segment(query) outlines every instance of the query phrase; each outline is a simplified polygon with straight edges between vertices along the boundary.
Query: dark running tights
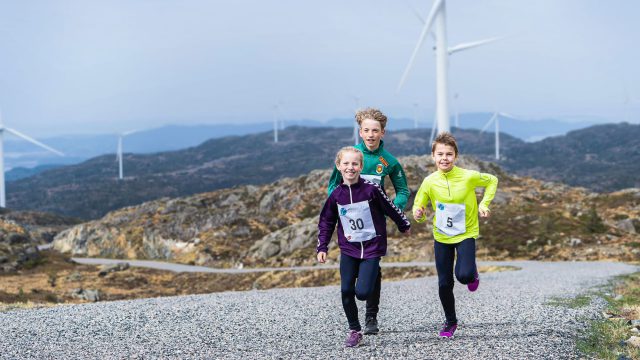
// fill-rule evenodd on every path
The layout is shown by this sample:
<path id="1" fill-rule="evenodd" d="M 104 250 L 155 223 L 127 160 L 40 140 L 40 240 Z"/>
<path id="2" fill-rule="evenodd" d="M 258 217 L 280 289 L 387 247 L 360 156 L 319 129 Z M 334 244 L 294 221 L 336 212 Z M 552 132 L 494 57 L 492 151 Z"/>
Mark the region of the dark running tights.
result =
<path id="1" fill-rule="evenodd" d="M 369 316 L 370 306 L 377 312 L 380 294 L 380 257 L 368 259 L 360 259 L 341 254 L 340 265 L 342 304 L 347 318 L 350 330 L 361 331 L 361 325 L 358 318 L 358 310 L 355 299 L 363 301 L 367 299 L 367 314 Z M 373 300 L 371 305 L 369 300 Z"/>
<path id="2" fill-rule="evenodd" d="M 476 272 L 476 250 L 474 238 L 468 238 L 459 243 L 453 244 L 444 244 L 434 240 L 434 251 L 436 267 L 438 275 L 439 296 L 442 304 L 446 319 L 448 324 L 457 324 L 457 320 L 455 308 L 455 300 L 453 292 L 454 282 L 454 259 L 457 252 L 457 261 L 455 261 L 455 276 L 461 284 L 467 284 L 474 281 Z"/>

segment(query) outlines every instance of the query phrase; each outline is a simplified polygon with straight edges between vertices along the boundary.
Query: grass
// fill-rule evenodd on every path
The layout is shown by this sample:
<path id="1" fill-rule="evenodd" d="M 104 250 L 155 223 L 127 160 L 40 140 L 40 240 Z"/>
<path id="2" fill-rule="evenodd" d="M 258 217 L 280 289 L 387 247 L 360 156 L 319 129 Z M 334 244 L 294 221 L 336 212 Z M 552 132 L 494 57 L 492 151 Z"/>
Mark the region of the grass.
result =
<path id="1" fill-rule="evenodd" d="M 602 297 L 608 303 L 606 312 L 613 317 L 589 321 L 587 329 L 580 337 L 577 342 L 577 348 L 580 353 L 587 357 L 601 359 L 640 359 L 640 348 L 636 348 L 624 342 L 633 335 L 639 336 L 631 332 L 630 320 L 640 319 L 640 272 L 618 277 L 611 282 L 608 286 L 599 290 L 600 294 L 594 294 Z M 590 296 L 581 295 L 573 299 L 563 299 L 566 305 L 572 307 L 586 306 L 589 302 L 585 298 L 590 300 Z M 559 300 L 558 304 L 563 303 Z"/>
<path id="2" fill-rule="evenodd" d="M 573 298 L 553 298 L 546 304 L 553 306 L 563 306 L 574 309 L 584 307 L 590 304 L 592 297 L 588 295 L 580 295 Z"/>

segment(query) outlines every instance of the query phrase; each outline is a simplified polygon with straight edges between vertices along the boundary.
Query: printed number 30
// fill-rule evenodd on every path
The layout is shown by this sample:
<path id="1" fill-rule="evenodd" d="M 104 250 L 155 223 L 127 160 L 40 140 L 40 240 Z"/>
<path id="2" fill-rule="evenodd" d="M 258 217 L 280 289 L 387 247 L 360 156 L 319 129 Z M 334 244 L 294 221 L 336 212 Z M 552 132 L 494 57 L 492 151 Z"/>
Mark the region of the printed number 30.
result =
<path id="1" fill-rule="evenodd" d="M 452 219 L 453 218 L 449 217 L 447 219 L 447 227 L 451 227 L 453 226 Z"/>
<path id="2" fill-rule="evenodd" d="M 364 223 L 362 219 L 359 218 L 354 221 L 353 219 L 349 219 L 350 224 L 350 228 L 353 230 L 360 230 L 364 228 Z"/>

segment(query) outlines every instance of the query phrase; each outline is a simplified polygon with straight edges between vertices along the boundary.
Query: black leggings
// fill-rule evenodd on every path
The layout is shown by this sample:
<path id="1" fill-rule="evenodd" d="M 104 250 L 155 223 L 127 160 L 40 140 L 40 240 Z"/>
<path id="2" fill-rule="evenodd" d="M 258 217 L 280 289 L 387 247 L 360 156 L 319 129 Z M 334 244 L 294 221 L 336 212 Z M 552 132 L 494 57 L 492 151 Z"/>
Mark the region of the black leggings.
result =
<path id="1" fill-rule="evenodd" d="M 454 282 L 453 274 L 454 272 L 454 259 L 457 251 L 457 260 L 455 263 L 455 277 L 463 284 L 467 284 L 474 281 L 477 269 L 476 264 L 476 250 L 474 238 L 468 238 L 459 243 L 453 244 L 444 244 L 434 240 L 434 251 L 436 267 L 438 275 L 439 296 L 443 307 L 447 323 L 451 325 L 457 323 L 457 319 L 455 309 L 455 300 L 453 292 Z"/>
<path id="2" fill-rule="evenodd" d="M 375 302 L 375 308 L 376 314 L 378 305 L 380 293 L 380 257 L 368 259 L 360 259 L 341 254 L 340 265 L 342 304 L 349 324 L 349 330 L 361 331 L 361 325 L 358 318 L 358 311 L 355 298 L 364 301 L 373 298 L 377 295 Z M 369 312 L 369 304 L 367 304 L 367 312 Z"/>

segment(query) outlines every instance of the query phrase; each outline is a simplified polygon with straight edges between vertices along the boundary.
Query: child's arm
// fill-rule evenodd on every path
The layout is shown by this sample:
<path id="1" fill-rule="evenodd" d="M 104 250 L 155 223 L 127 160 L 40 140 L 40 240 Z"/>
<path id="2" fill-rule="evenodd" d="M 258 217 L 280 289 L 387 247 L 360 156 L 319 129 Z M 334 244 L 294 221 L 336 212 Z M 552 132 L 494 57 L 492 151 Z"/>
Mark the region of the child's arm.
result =
<path id="1" fill-rule="evenodd" d="M 478 207 L 479 212 L 482 217 L 488 217 L 490 213 L 489 206 L 495 195 L 497 190 L 498 183 L 498 179 L 496 176 L 486 173 L 481 173 L 477 172 L 475 176 L 473 177 L 474 181 L 474 185 L 477 187 L 485 187 L 484 195 Z"/>
<path id="2" fill-rule="evenodd" d="M 319 228 L 318 237 L 317 252 L 318 261 L 322 262 L 320 253 L 324 253 L 322 260 L 326 260 L 326 255 L 330 241 L 338 219 L 337 206 L 334 199 L 330 196 L 326 201 L 319 217 L 318 230 Z"/>
<path id="3" fill-rule="evenodd" d="M 378 203 L 382 208 L 384 213 L 392 219 L 396 224 L 400 232 L 404 233 L 409 231 L 410 227 L 410 223 L 409 221 L 401 209 L 395 205 L 378 184 L 373 184 L 377 191 L 373 193 Z"/>
<path id="4" fill-rule="evenodd" d="M 331 194 L 335 188 L 339 186 L 342 181 L 342 177 L 341 173 L 337 170 L 336 166 L 334 165 L 333 171 L 330 178 L 328 186 L 328 195 L 332 195 Z"/>
<path id="5" fill-rule="evenodd" d="M 396 193 L 394 201 L 395 205 L 403 211 L 407 203 L 410 196 L 410 191 L 407 184 L 406 176 L 402 167 L 400 163 L 397 163 L 389 174 L 389 177 L 394 187 Z"/>
<path id="6" fill-rule="evenodd" d="M 424 179 L 418 191 L 414 200 L 414 203 L 412 207 L 412 211 L 414 218 L 418 223 L 423 223 L 426 219 L 426 210 L 428 203 L 429 205 L 428 184 L 427 179 Z"/>

